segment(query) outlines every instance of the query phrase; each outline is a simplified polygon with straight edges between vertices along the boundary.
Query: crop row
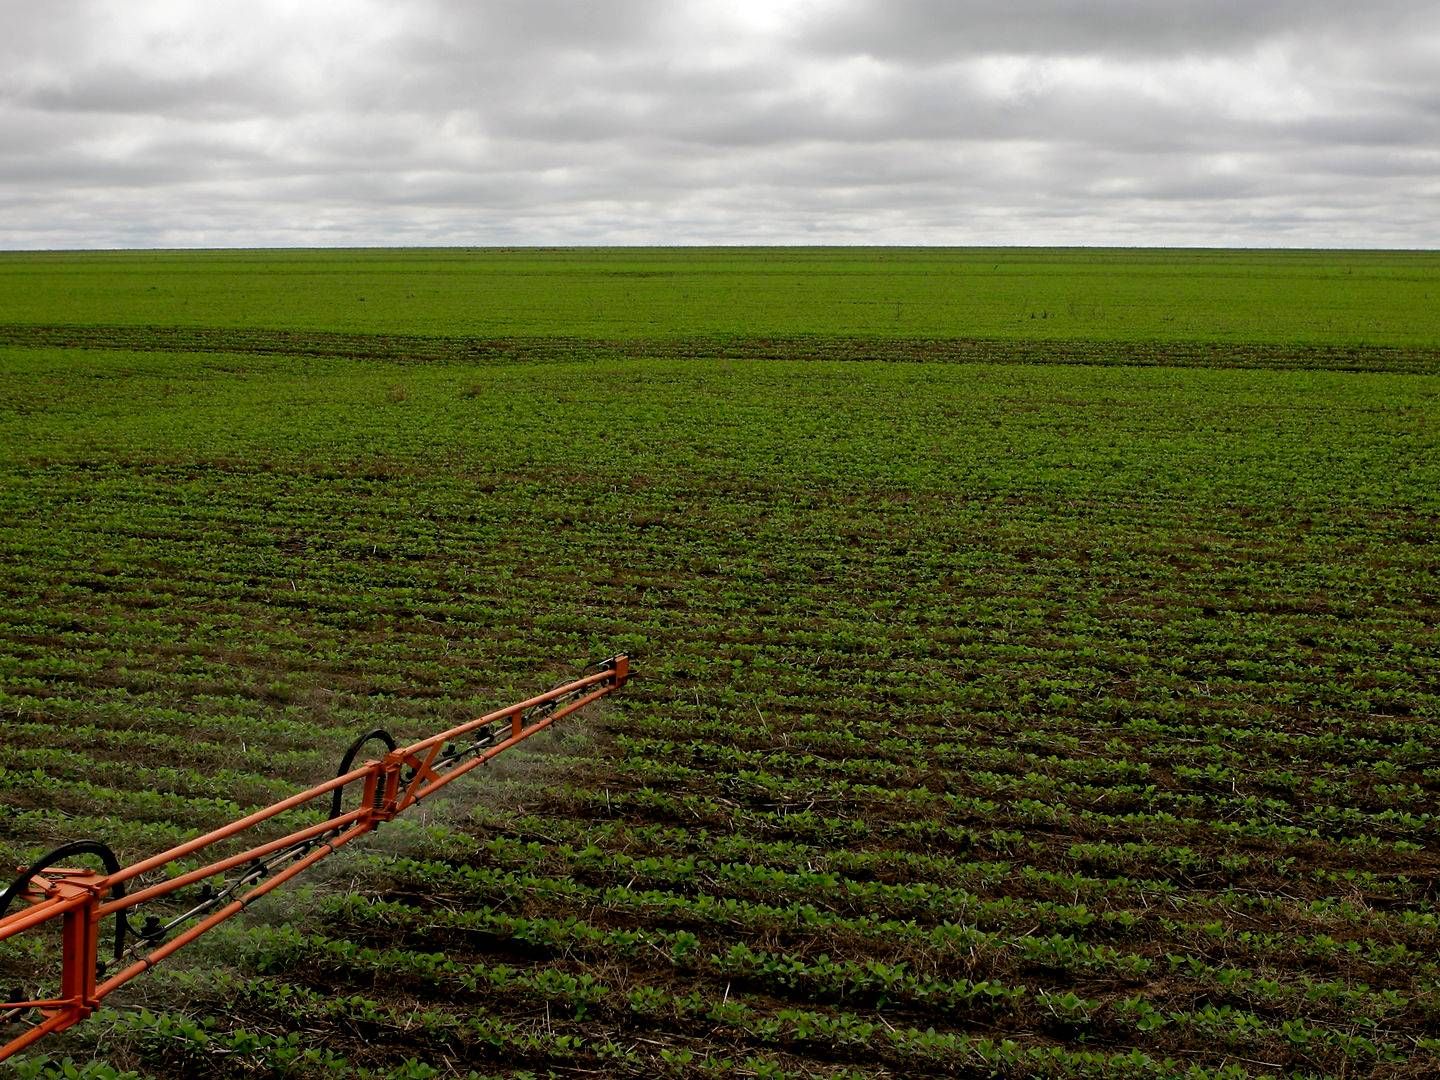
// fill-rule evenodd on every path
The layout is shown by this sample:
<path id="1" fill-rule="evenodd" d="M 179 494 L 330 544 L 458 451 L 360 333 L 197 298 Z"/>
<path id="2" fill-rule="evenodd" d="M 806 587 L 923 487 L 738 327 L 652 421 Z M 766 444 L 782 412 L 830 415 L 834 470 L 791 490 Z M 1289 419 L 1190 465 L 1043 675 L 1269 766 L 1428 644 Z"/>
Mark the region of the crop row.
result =
<path id="1" fill-rule="evenodd" d="M 601 960 L 645 959 L 722 982 L 812 1002 L 835 1002 L 918 1017 L 935 1026 L 1038 1028 L 1062 1035 L 1088 1030 L 1107 1033 L 1107 1041 L 1148 1035 L 1169 1024 L 1191 1036 L 1198 1033 L 1217 1040 L 1231 1053 L 1256 1053 L 1289 1044 L 1300 1063 L 1307 1059 L 1404 1060 L 1406 1043 L 1392 1043 L 1386 1022 L 1348 1011 L 1355 1004 L 1375 1005 L 1350 993 L 1331 1004 L 1338 1022 L 1327 1024 L 1293 1019 L 1293 1001 L 1270 996 L 1274 983 L 1232 974 L 1226 991 L 1238 999 L 1248 992 L 1264 1001 L 1266 1013 L 1280 1017 L 1272 1023 L 1262 1013 L 1225 1004 L 1166 1011 L 1135 995 L 1110 1001 L 1088 1000 L 1067 990 L 1029 990 L 1020 985 L 922 975 L 900 962 L 838 960 L 822 953 L 807 958 L 738 944 L 716 952 L 706 952 L 700 938 L 685 930 L 594 927 L 576 919 L 524 918 L 487 911 L 443 912 L 350 898 L 331 904 L 351 936 L 390 926 L 414 927 L 415 939 L 447 944 L 446 953 L 370 949 L 354 942 L 295 938 L 274 964 L 317 964 L 328 953 L 334 976 L 352 980 L 377 979 L 385 972 L 431 984 L 442 997 L 468 992 L 480 969 L 457 956 L 466 940 L 479 943 L 492 936 L 551 954 Z M 577 989 L 587 1007 L 603 997 L 603 990 L 589 983 Z M 1382 1017 L 1405 1010 L 1403 998 L 1383 997 Z"/>
<path id="2" fill-rule="evenodd" d="M 907 886 L 856 883 L 814 874 L 790 873 L 738 864 L 710 864 L 652 858 L 628 861 L 621 855 L 603 873 L 583 854 L 554 877 L 530 871 L 502 871 L 405 860 L 371 879 L 391 882 L 400 893 L 464 907 L 523 903 L 527 911 L 551 905 L 595 912 L 643 926 L 647 915 L 663 926 L 687 920 L 716 932 L 729 925 L 751 934 L 802 941 L 839 936 L 875 955 L 902 952 L 913 965 L 953 963 L 1011 971 L 1017 966 L 1110 975 L 1124 981 L 1157 969 L 1177 957 L 1204 965 L 1203 956 L 1215 956 L 1222 967 L 1246 958 L 1299 980 L 1312 977 L 1304 972 L 1335 971 L 1358 985 L 1362 978 L 1380 984 L 1423 985 L 1438 974 L 1428 954 L 1436 929 L 1411 928 L 1407 941 L 1318 918 L 1311 933 L 1260 932 L 1234 928 L 1218 916 L 1235 911 L 1216 904 L 1209 912 L 1108 910 L 1043 902 L 1024 896 L 985 898 L 920 883 Z"/>

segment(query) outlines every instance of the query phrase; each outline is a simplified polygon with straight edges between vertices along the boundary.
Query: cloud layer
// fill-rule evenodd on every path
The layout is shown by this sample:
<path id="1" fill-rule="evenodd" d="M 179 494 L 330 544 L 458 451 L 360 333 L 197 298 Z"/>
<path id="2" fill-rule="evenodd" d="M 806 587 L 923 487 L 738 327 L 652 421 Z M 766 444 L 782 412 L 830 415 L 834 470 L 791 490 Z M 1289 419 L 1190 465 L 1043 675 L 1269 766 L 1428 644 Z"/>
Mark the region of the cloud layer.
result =
<path id="1" fill-rule="evenodd" d="M 0 247 L 655 243 L 1164 244 L 1440 247 L 1440 7 L 1426 0 L 1008 0 L 594 0 L 254 3 L 0 2 Z"/>

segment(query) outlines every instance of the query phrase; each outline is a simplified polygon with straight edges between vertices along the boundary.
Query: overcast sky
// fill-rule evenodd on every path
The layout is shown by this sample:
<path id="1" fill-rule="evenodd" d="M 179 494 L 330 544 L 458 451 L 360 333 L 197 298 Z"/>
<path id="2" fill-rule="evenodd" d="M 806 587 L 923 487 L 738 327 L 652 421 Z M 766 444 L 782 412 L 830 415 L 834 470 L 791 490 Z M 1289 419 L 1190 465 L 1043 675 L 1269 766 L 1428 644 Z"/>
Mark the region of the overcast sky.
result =
<path id="1" fill-rule="evenodd" d="M 1440 3 L 1435 0 L 926 0 L 415 0 L 259 2 L 0 0 L 0 247 L 663 243 L 1124 244 L 1440 247 Z"/>

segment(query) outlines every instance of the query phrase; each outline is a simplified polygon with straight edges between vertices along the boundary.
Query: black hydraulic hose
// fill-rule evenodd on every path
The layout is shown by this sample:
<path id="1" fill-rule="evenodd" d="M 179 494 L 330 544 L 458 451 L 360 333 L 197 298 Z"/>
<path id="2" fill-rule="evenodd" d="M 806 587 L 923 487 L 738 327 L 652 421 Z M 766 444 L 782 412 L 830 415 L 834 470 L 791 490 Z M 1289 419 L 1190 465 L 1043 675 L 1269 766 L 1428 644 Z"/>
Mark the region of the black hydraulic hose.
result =
<path id="1" fill-rule="evenodd" d="M 77 855 L 94 855 L 101 859 L 107 873 L 113 875 L 118 873 L 121 867 L 118 859 L 110 848 L 102 842 L 86 839 L 71 842 L 52 850 L 24 870 L 0 895 L 0 918 L 4 917 L 13 901 L 24 893 L 31 880 L 44 871 Z M 114 956 L 117 961 L 123 956 L 125 938 L 129 928 L 125 910 L 117 913 L 114 949 Z M 111 886 L 112 898 L 119 899 L 125 895 L 125 883 L 118 882 Z"/>
<path id="2" fill-rule="evenodd" d="M 357 738 L 349 747 L 342 758 L 336 776 L 342 776 L 351 770 L 355 758 L 361 749 L 370 741 L 377 740 L 385 744 L 389 751 L 393 751 L 398 747 L 394 739 L 386 730 L 377 728 Z M 331 819 L 340 816 L 343 798 L 343 786 L 333 791 L 330 815 Z"/>

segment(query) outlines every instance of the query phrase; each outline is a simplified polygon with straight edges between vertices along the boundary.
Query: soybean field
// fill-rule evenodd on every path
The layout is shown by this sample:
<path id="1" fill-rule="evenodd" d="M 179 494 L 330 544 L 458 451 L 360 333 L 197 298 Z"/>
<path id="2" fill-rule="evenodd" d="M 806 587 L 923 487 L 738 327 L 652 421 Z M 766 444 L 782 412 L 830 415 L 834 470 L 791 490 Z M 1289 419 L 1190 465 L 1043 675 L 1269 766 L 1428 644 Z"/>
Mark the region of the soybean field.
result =
<path id="1" fill-rule="evenodd" d="M 97 837 L 133 861 L 327 778 L 353 736 L 380 725 L 416 738 L 546 687 L 592 659 L 631 650 L 633 681 L 578 720 L 451 788 L 448 801 L 357 846 L 114 996 L 99 1014 L 14 1063 L 16 1077 L 582 1077 L 1427 1078 L 1440 1065 L 1440 253 L 861 249 L 449 250 L 0 254 L 0 860 L 9 869 L 72 838 Z M 46 956 L 4 943 L 0 979 L 43 979 Z"/>

